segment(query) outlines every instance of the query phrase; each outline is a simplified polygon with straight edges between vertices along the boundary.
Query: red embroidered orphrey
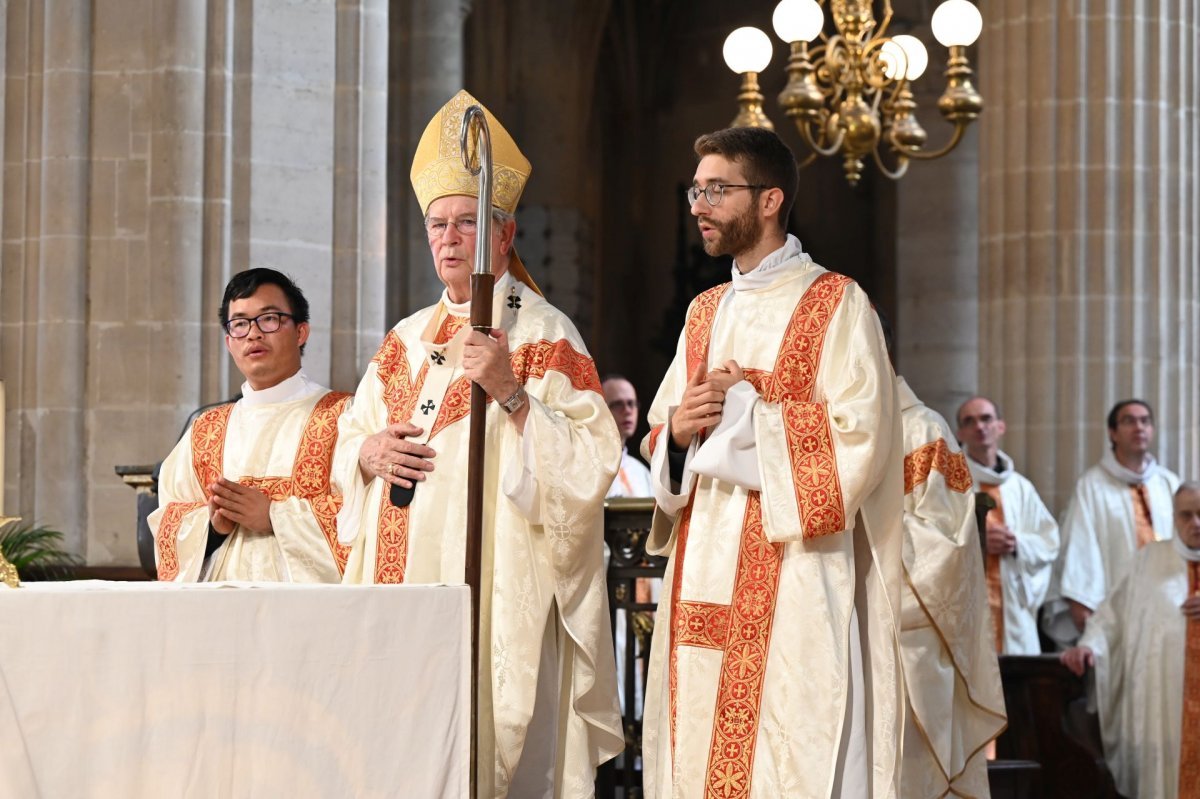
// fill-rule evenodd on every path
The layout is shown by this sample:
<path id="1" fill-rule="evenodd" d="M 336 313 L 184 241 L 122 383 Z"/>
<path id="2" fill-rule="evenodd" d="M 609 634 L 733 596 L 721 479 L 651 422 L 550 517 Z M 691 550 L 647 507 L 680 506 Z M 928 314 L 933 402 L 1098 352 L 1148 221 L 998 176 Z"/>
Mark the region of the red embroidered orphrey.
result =
<path id="1" fill-rule="evenodd" d="M 765 673 L 780 578 L 783 546 L 767 541 L 763 527 L 759 492 L 748 493 L 731 603 L 727 606 L 680 600 L 680 595 L 694 495 L 681 516 L 674 559 L 669 660 L 669 706 L 673 757 L 676 750 L 678 647 L 693 646 L 723 651 L 706 777 L 706 796 L 728 798 L 749 797 Z M 782 405 L 797 501 L 806 538 L 844 531 L 845 513 L 825 404 L 811 402 L 822 348 L 828 326 L 850 280 L 829 271 L 818 277 L 803 295 L 790 320 L 772 372 L 750 371 L 746 377 L 766 401 Z M 728 284 L 701 294 L 693 304 L 686 326 L 686 354 L 689 374 L 707 361 L 716 310 Z"/>
<path id="2" fill-rule="evenodd" d="M 1185 662 L 1181 739 L 1180 769 L 1178 783 L 1178 799 L 1200 799 L 1200 620 L 1190 618 L 1186 623 Z M 1200 562 L 1188 562 L 1189 586 L 1188 596 L 1200 596 Z"/>
<path id="3" fill-rule="evenodd" d="M 309 415 L 293 463 L 292 475 L 283 477 L 241 477 L 237 482 L 261 490 L 274 501 L 296 496 L 308 500 L 340 573 L 344 571 L 350 548 L 337 543 L 336 518 L 341 499 L 331 496 L 329 482 L 338 418 L 353 395 L 330 391 L 319 400 Z M 183 518 L 190 512 L 206 505 L 210 495 L 208 487 L 222 476 L 224 448 L 229 418 L 235 405 L 228 403 L 201 413 L 192 427 L 193 470 L 206 498 L 206 502 L 170 503 L 164 512 L 156 542 L 159 555 L 158 580 L 167 582 L 178 576 L 178 532 Z"/>

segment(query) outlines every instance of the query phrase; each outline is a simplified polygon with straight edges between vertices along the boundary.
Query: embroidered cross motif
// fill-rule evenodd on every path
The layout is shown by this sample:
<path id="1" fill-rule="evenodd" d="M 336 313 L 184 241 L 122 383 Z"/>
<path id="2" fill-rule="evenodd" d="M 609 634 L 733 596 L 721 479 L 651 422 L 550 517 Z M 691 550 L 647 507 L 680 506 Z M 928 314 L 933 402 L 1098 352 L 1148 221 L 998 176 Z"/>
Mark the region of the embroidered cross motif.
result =
<path id="1" fill-rule="evenodd" d="M 420 409 L 424 415 L 428 415 L 435 407 L 435 404 L 431 400 L 427 400 L 424 404 L 420 406 Z"/>
<path id="2" fill-rule="evenodd" d="M 509 296 L 507 302 L 509 309 L 520 309 L 522 302 L 521 298 L 514 293 Z"/>
<path id="3" fill-rule="evenodd" d="M 445 359 L 444 353 L 441 351 L 433 351 L 430 356 L 432 362 L 436 365 L 441 365 L 444 363 Z"/>

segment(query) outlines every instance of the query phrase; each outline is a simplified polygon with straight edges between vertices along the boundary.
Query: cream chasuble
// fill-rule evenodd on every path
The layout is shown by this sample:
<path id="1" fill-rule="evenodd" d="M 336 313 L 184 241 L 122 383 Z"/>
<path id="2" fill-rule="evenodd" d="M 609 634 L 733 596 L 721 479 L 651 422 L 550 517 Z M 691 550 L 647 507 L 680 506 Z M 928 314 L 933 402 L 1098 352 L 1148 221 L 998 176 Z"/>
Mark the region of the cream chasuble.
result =
<path id="1" fill-rule="evenodd" d="M 1072 644 L 1079 637 L 1064 600 L 1070 599 L 1094 610 L 1123 577 L 1138 546 L 1132 485 L 1140 482 L 1144 485 L 1154 531 L 1160 540 L 1173 537 L 1173 496 L 1180 478 L 1151 460 L 1143 474 L 1136 474 L 1122 468 L 1110 452 L 1106 452 L 1100 463 L 1092 467 L 1079 480 L 1061 524 L 1062 547 L 1047 601 L 1046 624 L 1047 633 L 1062 645 Z"/>
<path id="2" fill-rule="evenodd" d="M 936 799 L 951 793 L 963 797 L 989 797 L 985 746 L 1003 731 L 1006 721 L 1004 698 L 993 641 L 981 547 L 975 518 L 973 485 L 967 462 L 944 419 L 922 403 L 901 377 L 897 379 L 904 431 L 904 464 L 905 486 L 903 559 L 906 579 L 901 592 L 901 647 L 909 708 L 905 720 L 901 796 L 907 799 Z"/>
<path id="3" fill-rule="evenodd" d="M 1011 458 L 1001 451 L 998 455 L 1000 469 L 990 468 L 966 457 L 973 481 L 980 490 L 992 485 L 998 491 L 1005 523 L 1017 538 L 1016 553 L 999 557 L 999 567 L 1003 620 L 1002 654 L 1023 655 L 1038 655 L 1041 651 L 1037 628 L 1037 614 L 1049 589 L 1054 563 L 1059 551 L 1059 528 L 1030 481 L 1014 470 Z"/>
<path id="4" fill-rule="evenodd" d="M 336 518 L 342 499 L 330 490 L 329 479 L 339 418 L 350 399 L 348 394 L 332 392 L 308 380 L 301 372 L 276 386 L 257 392 L 244 383 L 242 400 L 204 411 L 162 464 L 159 480 L 160 507 L 148 519 L 155 538 L 159 580 L 171 581 L 226 580 L 314 582 L 339 582 L 350 549 L 337 541 Z M 273 533 L 260 533 L 237 527 L 210 557 L 204 559 L 209 527 L 208 485 L 221 476 L 261 490 L 273 499 L 270 510 Z"/>
<path id="5" fill-rule="evenodd" d="M 480 767 L 480 796 L 592 797 L 595 766 L 624 750 L 603 561 L 603 499 L 620 462 L 621 440 L 603 397 L 594 364 L 572 323 L 530 288 L 506 274 L 496 282 L 493 323 L 508 334 L 513 371 L 528 393 L 530 408 L 522 435 L 495 402 L 488 399 L 481 594 L 480 763 L 494 762 L 494 769 Z M 461 374 L 466 308 L 451 305 L 444 300 L 401 321 L 390 331 L 359 385 L 352 410 L 343 418 L 333 480 L 347 498 L 338 522 L 344 543 L 354 543 L 345 577 L 347 583 L 463 583 L 464 575 L 470 382 Z M 384 480 L 362 481 L 357 457 L 365 438 L 401 420 L 425 430 L 417 439 L 435 449 L 434 470 L 418 483 L 410 506 L 393 507 Z M 533 773 L 543 776 L 538 788 L 527 787 Z"/>
<path id="6" fill-rule="evenodd" d="M 1179 781 L 1187 619 L 1179 609 L 1188 595 L 1188 565 L 1181 553 L 1200 558 L 1200 552 L 1188 550 L 1174 540 L 1151 543 L 1134 554 L 1126 574 L 1089 620 L 1079 643 L 1095 652 L 1096 694 L 1106 759 L 1119 792 L 1131 799 L 1171 799 L 1187 795 Z"/>
<path id="7" fill-rule="evenodd" d="M 648 798 L 897 796 L 903 699 L 898 660 L 897 617 L 901 575 L 902 451 L 894 382 L 875 315 L 864 293 L 851 280 L 814 265 L 793 238 L 752 272 L 695 298 L 676 355 L 650 410 L 651 433 L 645 441 L 659 504 L 647 550 L 670 556 L 653 638 L 644 716 L 645 794 Z M 673 496 L 665 466 L 670 416 L 697 364 L 716 366 L 734 358 L 748 376 L 728 393 L 722 423 L 702 447 L 692 444 L 681 487 Z M 728 440 L 700 472 L 707 446 L 727 436 Z"/>

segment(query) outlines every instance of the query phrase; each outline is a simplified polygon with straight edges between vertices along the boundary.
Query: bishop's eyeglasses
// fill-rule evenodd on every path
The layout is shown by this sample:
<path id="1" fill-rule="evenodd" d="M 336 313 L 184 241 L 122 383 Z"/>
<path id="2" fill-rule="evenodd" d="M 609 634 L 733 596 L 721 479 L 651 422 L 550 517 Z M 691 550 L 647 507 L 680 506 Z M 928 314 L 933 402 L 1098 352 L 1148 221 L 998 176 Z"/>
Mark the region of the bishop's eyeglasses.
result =
<path id="1" fill-rule="evenodd" d="M 711 206 L 716 206 L 721 203 L 726 190 L 742 188 L 760 190 L 767 188 L 767 186 L 754 184 L 732 184 L 713 182 L 702 188 L 694 185 L 687 190 L 686 195 L 689 205 L 695 204 L 702 194 Z"/>
<path id="2" fill-rule="evenodd" d="M 249 335 L 252 323 L 256 325 L 263 334 L 275 332 L 280 328 L 284 320 L 295 318 L 289 313 L 272 311 L 260 314 L 255 317 L 239 317 L 228 320 L 225 324 L 226 331 L 233 338 L 243 338 Z"/>

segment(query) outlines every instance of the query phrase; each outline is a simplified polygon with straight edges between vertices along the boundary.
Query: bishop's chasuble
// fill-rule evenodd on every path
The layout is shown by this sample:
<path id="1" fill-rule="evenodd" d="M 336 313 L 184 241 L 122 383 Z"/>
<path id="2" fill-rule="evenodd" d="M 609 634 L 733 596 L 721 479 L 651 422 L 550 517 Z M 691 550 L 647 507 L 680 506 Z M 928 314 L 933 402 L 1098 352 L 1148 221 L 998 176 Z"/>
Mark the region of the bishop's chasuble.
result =
<path id="1" fill-rule="evenodd" d="M 595 766 L 624 750 L 603 559 L 603 501 L 620 461 L 621 440 L 603 397 L 595 365 L 570 320 L 524 284 L 505 274 L 495 284 L 493 323 L 507 332 L 513 371 L 528 393 L 529 412 L 521 434 L 496 403 L 488 399 L 483 523 L 479 745 L 479 771 L 480 796 L 592 797 Z M 345 578 L 346 583 L 460 583 L 464 582 L 470 382 L 463 374 L 461 360 L 469 325 L 467 305 L 452 305 L 444 293 L 441 301 L 399 322 L 390 332 L 360 382 L 352 410 L 343 418 L 333 480 L 347 497 L 338 528 L 353 547 Z M 376 478 L 364 485 L 357 456 L 366 437 L 402 420 L 425 430 L 415 439 L 435 449 L 434 468 L 416 487 L 411 505 L 393 507 L 386 481 Z"/>
<path id="2" fill-rule="evenodd" d="M 1133 556 L 1128 572 L 1088 622 L 1079 643 L 1095 652 L 1096 696 L 1106 760 L 1119 792 L 1130 799 L 1180 799 L 1200 795 L 1200 763 L 1191 763 L 1191 785 L 1180 782 L 1181 742 L 1200 736 L 1200 718 L 1190 719 L 1193 727 L 1183 734 L 1185 667 L 1195 666 L 1185 656 L 1189 623 L 1179 608 L 1189 594 L 1189 572 L 1200 558 L 1200 551 L 1187 549 L 1176 539 L 1148 544 Z"/>
<path id="3" fill-rule="evenodd" d="M 342 499 L 331 491 L 329 480 L 339 417 L 351 398 L 348 394 L 328 391 L 300 372 L 277 385 L 257 392 L 244 383 L 242 400 L 203 411 L 161 466 L 159 481 L 160 506 L 148 519 L 155 537 L 158 578 L 167 581 L 228 580 L 311 582 L 339 582 L 350 549 L 337 541 L 336 518 Z M 270 511 L 273 533 L 254 532 L 238 526 L 206 560 L 209 525 L 208 486 L 221 477 L 263 490 L 272 500 Z"/>
<path id="4" fill-rule="evenodd" d="M 970 470 L 945 420 L 918 399 L 903 378 L 897 378 L 904 432 L 905 486 L 903 559 L 906 579 L 901 594 L 901 645 L 908 705 L 905 721 L 901 796 L 905 799 L 939 799 L 947 794 L 975 799 L 989 796 L 985 746 L 1002 732 L 1006 722 L 1005 705 L 995 649 Z"/>
<path id="5" fill-rule="evenodd" d="M 850 280 L 813 264 L 790 235 L 786 245 L 744 276 L 734 268 L 733 281 L 702 294 L 692 302 L 678 350 L 650 410 L 651 432 L 642 446 L 651 458 L 658 506 L 647 550 L 670 556 L 653 638 L 644 716 L 645 796 L 650 797 L 896 797 L 899 784 L 899 745 L 903 708 L 896 615 L 901 577 L 902 451 L 894 382 L 877 319 L 865 294 Z M 721 424 L 704 441 L 692 440 L 679 485 L 672 482 L 666 465 L 671 416 L 696 365 L 717 368 L 732 358 L 746 371 L 746 378 L 728 391 Z"/>
<path id="6" fill-rule="evenodd" d="M 1173 537 L 1173 495 L 1180 482 L 1177 476 L 1151 459 L 1143 472 L 1135 473 L 1119 465 L 1111 451 L 1106 451 L 1099 464 L 1092 467 L 1079 479 L 1061 524 L 1062 548 L 1056 565 L 1044 616 L 1047 633 L 1063 646 L 1073 644 L 1079 634 L 1070 618 L 1065 600 L 1070 599 L 1094 610 L 1123 577 L 1135 552 L 1148 543 Z"/>

